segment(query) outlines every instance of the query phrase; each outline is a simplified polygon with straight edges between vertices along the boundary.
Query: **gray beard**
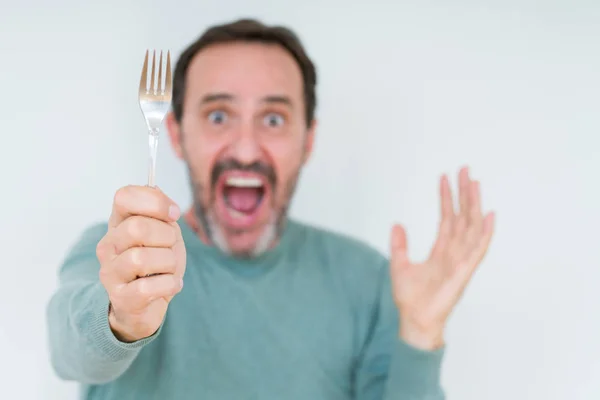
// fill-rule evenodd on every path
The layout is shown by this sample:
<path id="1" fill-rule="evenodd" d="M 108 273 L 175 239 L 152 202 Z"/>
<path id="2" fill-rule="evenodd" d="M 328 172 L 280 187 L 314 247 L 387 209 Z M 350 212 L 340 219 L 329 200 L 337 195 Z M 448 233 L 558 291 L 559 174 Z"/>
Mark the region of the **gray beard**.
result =
<path id="1" fill-rule="evenodd" d="M 216 221 L 211 210 L 204 206 L 202 202 L 204 187 L 194 181 L 192 171 L 187 168 L 193 195 L 193 207 L 194 213 L 209 241 L 214 245 L 222 252 L 226 254 L 241 258 L 252 258 L 260 256 L 268 250 L 281 236 L 288 218 L 288 209 L 294 194 L 300 174 L 300 170 L 286 187 L 286 199 L 285 206 L 275 213 L 265 227 L 262 233 L 253 248 L 248 251 L 234 252 L 227 243 L 225 232 Z M 213 195 L 210 203 L 214 203 L 215 199 Z"/>

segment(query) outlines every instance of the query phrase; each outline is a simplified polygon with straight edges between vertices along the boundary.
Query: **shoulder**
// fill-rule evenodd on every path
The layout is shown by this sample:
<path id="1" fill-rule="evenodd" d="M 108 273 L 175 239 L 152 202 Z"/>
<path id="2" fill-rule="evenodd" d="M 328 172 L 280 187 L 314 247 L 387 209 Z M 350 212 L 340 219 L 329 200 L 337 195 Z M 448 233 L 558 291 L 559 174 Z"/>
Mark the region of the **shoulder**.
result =
<path id="1" fill-rule="evenodd" d="M 354 273 L 361 272 L 368 274 L 379 274 L 383 268 L 387 270 L 388 262 L 387 257 L 373 246 L 365 241 L 351 235 L 320 226 L 308 224 L 294 220 L 289 222 L 291 228 L 295 231 L 303 252 L 308 252 L 316 255 L 324 262 L 328 263 L 332 268 L 337 269 L 348 270 Z"/>
<path id="2" fill-rule="evenodd" d="M 65 270 L 71 266 L 84 262 L 97 262 L 96 255 L 96 248 L 100 240 L 104 237 L 108 230 L 108 224 L 105 222 L 96 222 L 82 229 L 71 243 L 64 258 L 61 270 Z"/>
<path id="3" fill-rule="evenodd" d="M 73 252 L 82 251 L 86 252 L 93 248 L 94 252 L 98 243 L 106 234 L 108 230 L 108 222 L 97 222 L 87 226 L 87 227 L 82 230 L 74 242 L 71 251 Z"/>
<path id="4" fill-rule="evenodd" d="M 104 222 L 97 222 L 89 225 L 80 231 L 72 240 L 63 256 L 58 268 L 58 272 L 59 284 L 63 285 L 75 282 L 96 282 L 98 279 L 98 273 L 100 265 L 96 255 L 96 250 L 98 243 L 104 236 L 108 230 L 108 224 Z"/>
<path id="5" fill-rule="evenodd" d="M 302 267 L 306 268 L 316 275 L 321 285 L 328 285 L 327 289 L 330 295 L 340 297 L 353 315 L 359 315 L 366 327 L 381 301 L 391 304 L 389 262 L 387 257 L 373 246 L 364 241 L 345 233 L 313 225 L 293 221 L 291 227 L 294 233 L 293 259 L 302 260 Z"/>

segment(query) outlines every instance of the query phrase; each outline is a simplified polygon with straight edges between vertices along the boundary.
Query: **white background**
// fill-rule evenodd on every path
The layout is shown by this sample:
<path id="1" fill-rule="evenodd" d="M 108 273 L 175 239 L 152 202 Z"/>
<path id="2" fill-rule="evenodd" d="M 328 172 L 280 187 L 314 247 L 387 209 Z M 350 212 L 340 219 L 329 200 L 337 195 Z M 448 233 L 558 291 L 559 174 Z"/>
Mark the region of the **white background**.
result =
<path id="1" fill-rule="evenodd" d="M 50 369 L 46 344 L 45 306 L 56 284 L 56 270 L 69 246 L 85 226 L 108 217 L 114 190 L 127 183 L 145 184 L 147 154 L 145 125 L 135 97 L 145 48 L 171 48 L 176 56 L 209 25 L 248 15 L 296 28 L 319 68 L 319 126 L 315 156 L 305 171 L 293 206 L 294 216 L 358 236 L 387 252 L 388 233 L 393 220 L 407 225 L 412 255 L 423 258 L 434 239 L 438 217 L 437 179 L 442 172 L 451 173 L 454 182 L 459 167 L 467 163 L 482 182 L 484 205 L 497 211 L 497 232 L 489 254 L 451 320 L 447 334 L 448 350 L 443 369 L 443 383 L 451 400 L 562 399 L 600 399 L 599 231 L 600 179 L 600 3 L 596 1 L 499 1 L 495 4 L 463 0 L 442 2 L 330 1 L 307 0 L 292 2 L 245 1 L 131 1 L 123 2 L 30 1 L 19 4 L 2 0 L 0 15 L 1 216 L 0 343 L 0 399 L 75 399 L 76 385 L 59 381 Z M 163 131 L 158 163 L 158 184 L 183 207 L 190 205 L 185 168 L 172 154 Z"/>

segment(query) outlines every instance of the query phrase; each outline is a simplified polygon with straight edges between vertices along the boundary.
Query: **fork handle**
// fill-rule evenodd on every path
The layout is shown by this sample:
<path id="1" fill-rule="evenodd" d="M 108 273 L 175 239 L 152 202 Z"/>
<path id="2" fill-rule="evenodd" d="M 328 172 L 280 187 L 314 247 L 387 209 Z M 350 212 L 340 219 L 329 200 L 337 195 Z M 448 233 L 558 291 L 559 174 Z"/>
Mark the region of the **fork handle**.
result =
<path id="1" fill-rule="evenodd" d="M 149 132 L 149 160 L 148 183 L 148 187 L 155 187 L 156 167 L 156 163 L 158 143 L 159 133 L 159 129 L 151 129 Z"/>

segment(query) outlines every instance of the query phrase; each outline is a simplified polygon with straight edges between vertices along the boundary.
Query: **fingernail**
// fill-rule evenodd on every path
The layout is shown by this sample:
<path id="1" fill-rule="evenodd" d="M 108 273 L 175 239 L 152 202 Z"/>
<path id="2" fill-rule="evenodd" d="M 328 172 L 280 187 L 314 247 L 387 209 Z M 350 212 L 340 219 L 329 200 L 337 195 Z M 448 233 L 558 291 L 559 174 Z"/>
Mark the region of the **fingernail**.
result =
<path id="1" fill-rule="evenodd" d="M 169 217 L 174 220 L 178 220 L 180 216 L 180 212 L 179 207 L 178 207 L 175 205 L 171 205 L 169 208 Z"/>

